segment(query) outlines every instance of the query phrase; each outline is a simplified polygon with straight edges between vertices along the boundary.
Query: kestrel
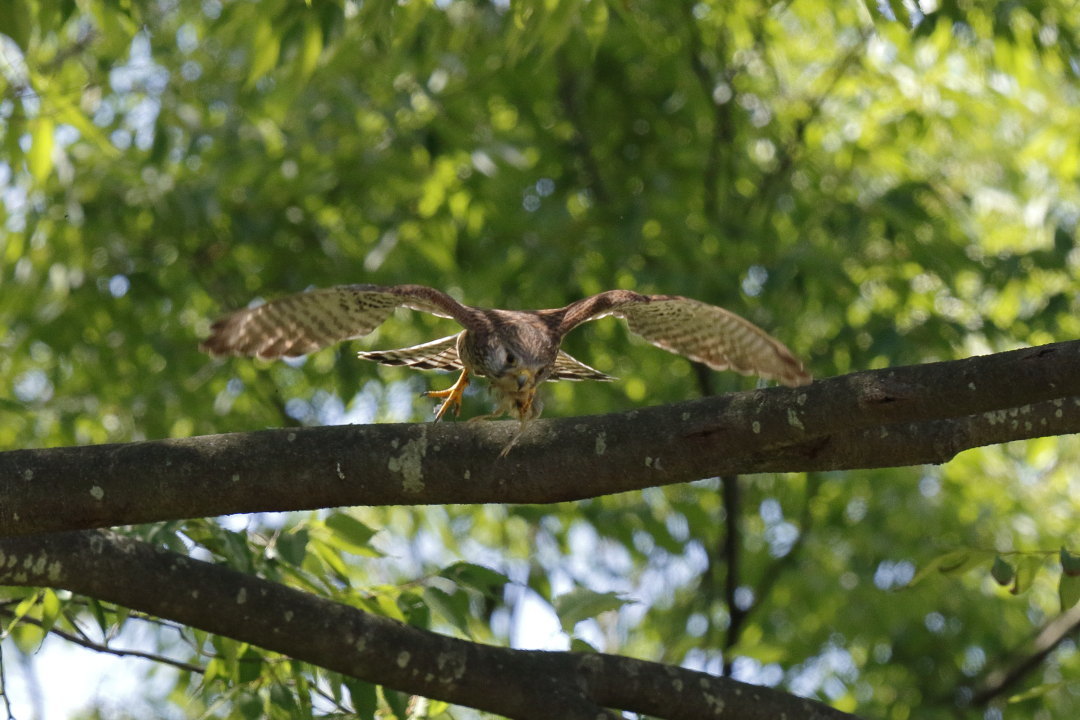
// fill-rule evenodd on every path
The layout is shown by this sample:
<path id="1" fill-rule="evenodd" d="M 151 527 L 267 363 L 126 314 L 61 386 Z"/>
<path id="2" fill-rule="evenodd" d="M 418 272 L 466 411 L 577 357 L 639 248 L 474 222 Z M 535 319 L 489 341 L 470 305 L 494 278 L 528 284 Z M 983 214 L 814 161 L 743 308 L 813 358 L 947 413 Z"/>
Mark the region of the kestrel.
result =
<path id="1" fill-rule="evenodd" d="M 626 290 L 610 290 L 572 303 L 562 308 L 530 311 L 487 309 L 464 305 L 443 291 L 419 285 L 384 286 L 355 284 L 303 292 L 231 313 L 216 321 L 200 347 L 209 353 L 271 358 L 300 356 L 350 338 L 368 335 L 400 307 L 451 318 L 465 328 L 460 333 L 402 349 L 358 352 L 359 357 L 381 363 L 423 369 L 461 370 L 460 376 L 448 389 L 424 393 L 443 400 L 435 415 L 437 421 L 451 409 L 459 414 L 463 392 L 472 375 L 489 379 L 497 403 L 490 417 L 508 414 L 522 422 L 520 430 L 503 451 L 504 456 L 523 432 L 528 421 L 539 416 L 543 406 L 536 389 L 545 380 L 611 380 L 616 379 L 578 361 L 559 348 L 566 334 L 582 323 L 610 315 L 626 319 L 629 329 L 654 345 L 702 363 L 715 370 L 729 370 L 776 380 L 791 387 L 811 383 L 811 376 L 785 346 L 752 323 L 720 307 L 675 295 L 645 295 Z"/>

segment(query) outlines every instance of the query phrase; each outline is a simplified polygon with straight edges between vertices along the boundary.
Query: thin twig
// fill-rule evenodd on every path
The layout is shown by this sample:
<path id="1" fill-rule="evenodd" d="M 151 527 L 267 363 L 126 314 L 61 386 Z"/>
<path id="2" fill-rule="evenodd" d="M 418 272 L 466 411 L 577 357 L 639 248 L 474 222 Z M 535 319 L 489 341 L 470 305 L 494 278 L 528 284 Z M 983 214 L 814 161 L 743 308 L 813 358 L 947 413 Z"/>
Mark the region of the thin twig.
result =
<path id="1" fill-rule="evenodd" d="M 1080 632 L 1080 605 L 1076 605 L 1049 622 L 1039 631 L 1024 652 L 1030 653 L 1010 663 L 1004 668 L 991 672 L 971 700 L 970 705 L 974 707 L 981 707 L 987 705 L 1029 674 L 1041 666 L 1046 657 L 1064 641 Z"/>
<path id="2" fill-rule="evenodd" d="M 2 646 L 0 646 L 0 696 L 4 701 L 7 716 L 7 720 L 15 720 L 11 706 L 10 698 L 7 689 L 3 651 Z"/>
<path id="3" fill-rule="evenodd" d="M 137 657 L 168 665 L 197 674 L 202 674 L 204 669 L 195 665 L 156 654 L 135 650 L 125 650 L 112 648 L 107 645 L 89 640 L 72 633 L 67 632 L 54 627 L 49 629 L 49 633 L 75 644 L 99 652 L 114 655 L 120 657 Z M 43 623 L 36 619 L 24 616 L 19 621 L 43 628 Z M 0 615 L 7 617 L 13 617 L 13 613 L 2 611 Z"/>

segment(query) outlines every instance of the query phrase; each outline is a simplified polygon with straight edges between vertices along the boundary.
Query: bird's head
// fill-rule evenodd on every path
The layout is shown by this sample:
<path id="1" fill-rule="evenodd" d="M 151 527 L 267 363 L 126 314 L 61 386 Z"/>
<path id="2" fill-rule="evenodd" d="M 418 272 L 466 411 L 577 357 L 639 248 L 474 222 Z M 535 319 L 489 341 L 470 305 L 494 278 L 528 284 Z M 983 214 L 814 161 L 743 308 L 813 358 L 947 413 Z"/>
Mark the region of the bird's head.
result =
<path id="1" fill-rule="evenodd" d="M 507 311 L 491 311 L 495 320 L 492 331 L 476 347 L 476 364 L 482 366 L 480 373 L 488 378 L 498 403 L 496 414 L 506 413 L 524 422 L 540 415 L 541 404 L 537 396 L 537 389 L 549 376 L 558 351 L 558 340 L 552 337 L 549 329 L 530 314 Z"/>
<path id="2" fill-rule="evenodd" d="M 521 420 L 532 419 L 540 414 L 541 404 L 536 395 L 537 387 L 546 377 L 549 371 L 549 363 L 537 358 L 522 347 L 506 343 L 498 343 L 492 347 L 488 360 L 488 377 L 499 398 L 500 405 L 499 410 Z"/>

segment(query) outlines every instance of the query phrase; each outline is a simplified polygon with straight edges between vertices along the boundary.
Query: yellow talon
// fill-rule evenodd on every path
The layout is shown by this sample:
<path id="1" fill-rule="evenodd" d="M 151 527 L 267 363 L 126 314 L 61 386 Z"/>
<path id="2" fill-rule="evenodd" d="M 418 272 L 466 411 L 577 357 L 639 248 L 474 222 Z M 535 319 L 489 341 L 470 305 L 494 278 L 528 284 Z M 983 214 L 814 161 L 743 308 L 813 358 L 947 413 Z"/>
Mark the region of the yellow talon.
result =
<path id="1" fill-rule="evenodd" d="M 444 398 L 444 400 L 436 412 L 436 421 L 441 420 L 448 410 L 452 407 L 456 417 L 460 414 L 464 389 L 468 384 L 468 371 L 464 369 L 459 377 L 452 386 L 444 390 L 430 391 L 425 392 L 423 396 L 437 398 Z"/>

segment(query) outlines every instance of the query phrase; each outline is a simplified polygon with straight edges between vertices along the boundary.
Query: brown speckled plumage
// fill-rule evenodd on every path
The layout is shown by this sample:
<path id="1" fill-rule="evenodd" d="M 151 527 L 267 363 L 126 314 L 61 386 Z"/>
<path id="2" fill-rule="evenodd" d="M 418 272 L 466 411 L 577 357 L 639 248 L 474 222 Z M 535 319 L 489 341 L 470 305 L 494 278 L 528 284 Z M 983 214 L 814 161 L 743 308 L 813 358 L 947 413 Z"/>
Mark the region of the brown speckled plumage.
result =
<path id="1" fill-rule="evenodd" d="M 464 327 L 463 332 L 409 348 L 360 352 L 359 357 L 382 363 L 428 369 L 462 370 L 462 375 L 451 389 L 429 394 L 446 398 L 436 414 L 440 419 L 449 408 L 458 409 L 469 375 L 488 377 L 498 400 L 495 415 L 507 413 L 525 422 L 539 415 L 541 406 L 535 390 L 545 380 L 613 380 L 559 350 L 564 335 L 582 323 L 610 315 L 626 319 L 629 329 L 656 346 L 720 370 L 731 370 L 800 387 L 812 378 L 784 345 L 750 322 L 722 308 L 680 296 L 646 295 L 624 290 L 610 290 L 557 309 L 522 311 L 477 308 L 463 305 L 444 292 L 420 285 L 383 286 L 356 284 L 299 293 L 227 315 L 215 322 L 201 349 L 213 354 L 245 355 L 269 358 L 302 355 L 347 339 L 368 335 L 400 306 L 453 319 Z"/>

